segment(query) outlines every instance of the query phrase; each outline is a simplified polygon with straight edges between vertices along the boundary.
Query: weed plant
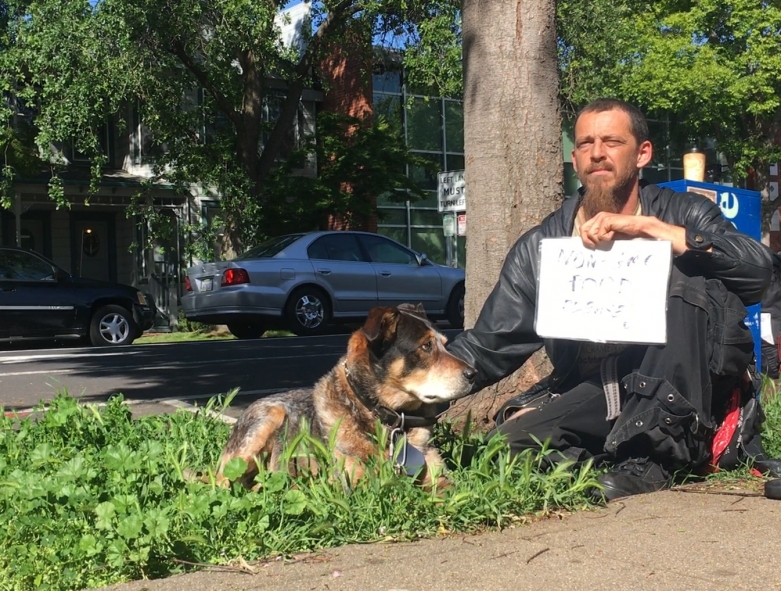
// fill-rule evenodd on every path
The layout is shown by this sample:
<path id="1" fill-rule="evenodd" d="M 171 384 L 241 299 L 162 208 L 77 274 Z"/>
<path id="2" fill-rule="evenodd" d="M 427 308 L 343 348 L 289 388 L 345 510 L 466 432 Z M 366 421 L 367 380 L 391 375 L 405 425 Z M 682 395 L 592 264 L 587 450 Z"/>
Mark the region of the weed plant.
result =
<path id="1" fill-rule="evenodd" d="M 230 428 L 211 414 L 186 412 L 135 419 L 119 396 L 102 408 L 80 404 L 63 392 L 50 403 L 49 408 L 32 419 L 2 418 L 0 445 L 0 590 L 83 589 L 143 578 L 157 578 L 205 564 L 226 564 L 356 542 L 409 539 L 451 532 L 467 532 L 486 527 L 507 527 L 531 515 L 586 505 L 585 491 L 593 485 L 595 473 L 587 465 L 576 469 L 566 465 L 544 472 L 540 467 L 547 452 L 510 457 L 505 441 L 466 431 L 458 433 L 446 423 L 436 436 L 449 464 L 450 487 L 426 489 L 397 474 L 391 461 L 379 461 L 369 466 L 366 477 L 351 483 L 332 462 L 329 446 L 302 434 L 290 442 L 286 451 L 288 461 L 308 452 L 322 469 L 313 471 L 260 472 L 254 492 L 241 487 L 223 488 L 186 477 L 190 470 L 200 470 L 211 476 Z M 242 460 L 234 460 L 225 470 L 232 477 L 243 471 Z M 231 398 L 211 400 L 206 409 L 219 411 Z"/>
<path id="2" fill-rule="evenodd" d="M 768 457 L 775 458 L 781 458 L 781 396 L 779 395 L 777 382 L 764 375 L 763 380 L 761 398 L 763 409 L 766 415 L 766 419 L 762 429 L 762 440 Z"/>

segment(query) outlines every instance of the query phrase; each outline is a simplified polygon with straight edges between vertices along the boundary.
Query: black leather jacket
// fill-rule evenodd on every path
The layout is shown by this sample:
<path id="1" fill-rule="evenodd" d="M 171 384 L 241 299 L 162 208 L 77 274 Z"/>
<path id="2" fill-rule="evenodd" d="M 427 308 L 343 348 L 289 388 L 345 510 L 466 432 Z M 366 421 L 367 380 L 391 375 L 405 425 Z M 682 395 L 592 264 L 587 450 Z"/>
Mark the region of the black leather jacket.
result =
<path id="1" fill-rule="evenodd" d="M 556 339 L 541 339 L 534 331 L 539 245 L 542 238 L 572 236 L 575 216 L 582 197 L 578 196 L 567 200 L 541 223 L 524 234 L 511 249 L 505 260 L 498 282 L 486 301 L 473 329 L 464 331 L 447 346 L 450 351 L 476 368 L 478 373 L 473 392 L 495 383 L 516 370 L 543 344 L 554 369 L 549 382 L 554 391 L 564 383 L 575 363 L 579 342 Z M 759 302 L 770 281 L 772 266 L 771 251 L 750 237 L 737 231 L 733 225 L 723 217 L 718 206 L 704 196 L 692 193 L 680 193 L 653 185 L 645 185 L 639 190 L 643 215 L 654 216 L 667 223 L 686 227 L 688 237 L 699 235 L 712 245 L 711 253 L 691 249 L 676 258 L 676 266 L 686 273 L 719 280 L 747 306 Z"/>

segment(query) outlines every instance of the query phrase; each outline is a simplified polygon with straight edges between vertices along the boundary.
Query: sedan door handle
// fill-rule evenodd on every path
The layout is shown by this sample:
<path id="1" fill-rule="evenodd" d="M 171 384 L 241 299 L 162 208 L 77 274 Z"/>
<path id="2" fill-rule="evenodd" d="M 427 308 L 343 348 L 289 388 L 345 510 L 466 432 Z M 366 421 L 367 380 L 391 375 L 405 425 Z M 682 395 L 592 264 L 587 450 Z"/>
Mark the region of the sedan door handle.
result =
<path id="1" fill-rule="evenodd" d="M 14 287 L 0 287 L 0 292 L 11 292 L 16 291 L 16 288 Z"/>
<path id="2" fill-rule="evenodd" d="M 387 271 L 380 271 L 380 275 L 387 277 L 391 276 L 391 272 Z"/>
<path id="3" fill-rule="evenodd" d="M 330 275 L 332 270 L 323 268 L 322 269 L 318 269 L 318 272 L 321 274 L 326 275 Z"/>

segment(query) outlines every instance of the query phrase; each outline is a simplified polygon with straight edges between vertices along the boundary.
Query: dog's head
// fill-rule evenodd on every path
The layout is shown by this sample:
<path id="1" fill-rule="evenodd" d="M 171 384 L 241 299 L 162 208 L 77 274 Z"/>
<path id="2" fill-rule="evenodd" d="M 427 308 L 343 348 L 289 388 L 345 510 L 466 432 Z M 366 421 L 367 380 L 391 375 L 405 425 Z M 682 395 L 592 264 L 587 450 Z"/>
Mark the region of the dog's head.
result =
<path id="1" fill-rule="evenodd" d="M 353 334 L 348 345 L 347 361 L 353 381 L 367 394 L 384 406 L 396 410 L 411 410 L 423 404 L 433 404 L 453 400 L 469 393 L 476 373 L 474 368 L 451 354 L 445 347 L 447 340 L 429 321 L 422 306 L 403 304 L 397 307 L 375 308 L 371 310 L 364 326 Z"/>

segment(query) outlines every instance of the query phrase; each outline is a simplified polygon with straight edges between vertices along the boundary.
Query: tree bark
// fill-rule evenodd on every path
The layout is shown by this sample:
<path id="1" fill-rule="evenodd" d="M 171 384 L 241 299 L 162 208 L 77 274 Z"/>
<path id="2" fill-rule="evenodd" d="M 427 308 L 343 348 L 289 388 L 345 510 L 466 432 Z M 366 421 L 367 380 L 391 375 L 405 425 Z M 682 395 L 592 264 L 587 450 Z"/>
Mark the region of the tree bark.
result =
<path id="1" fill-rule="evenodd" d="M 561 202 L 563 169 L 555 23 L 556 0 L 519 0 L 507 1 L 463 0 L 465 174 L 469 231 L 466 264 L 466 326 L 472 327 L 498 277 L 507 252 L 522 234 L 537 224 Z M 529 386 L 547 373 L 548 363 L 537 355 L 528 364 L 498 384 L 460 402 L 451 409 L 450 416 L 462 416 L 470 409 L 473 418 L 488 426 L 495 411 L 505 399 Z"/>

